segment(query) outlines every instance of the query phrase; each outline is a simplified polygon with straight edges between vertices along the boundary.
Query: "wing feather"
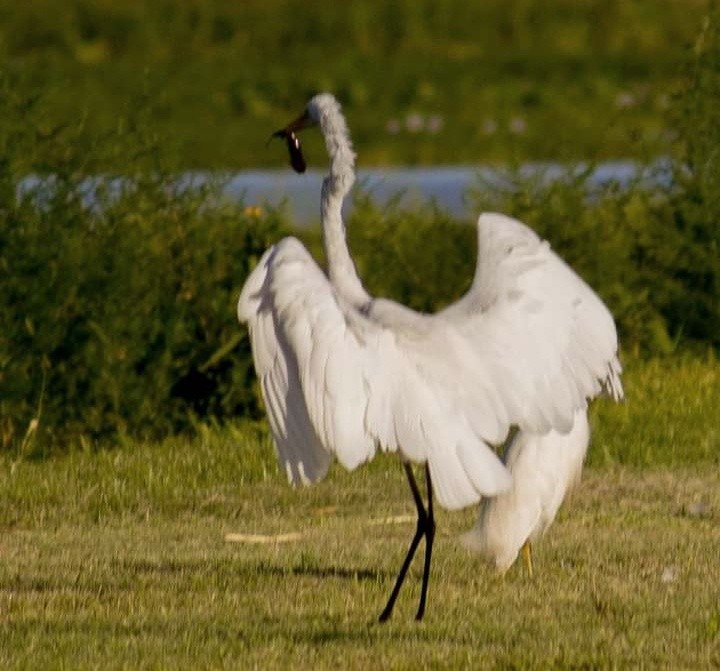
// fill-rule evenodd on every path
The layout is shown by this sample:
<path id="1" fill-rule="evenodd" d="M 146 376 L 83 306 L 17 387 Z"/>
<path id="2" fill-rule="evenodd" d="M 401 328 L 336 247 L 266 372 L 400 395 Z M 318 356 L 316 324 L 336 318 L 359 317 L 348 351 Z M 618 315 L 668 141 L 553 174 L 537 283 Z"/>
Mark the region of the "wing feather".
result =
<path id="1" fill-rule="evenodd" d="M 544 433 L 551 429 L 567 432 L 573 425 L 575 411 L 584 408 L 588 400 L 605 390 L 617 399 L 622 398 L 621 367 L 617 357 L 617 335 L 612 316 L 597 295 L 532 231 L 520 222 L 500 214 L 483 214 L 478 221 L 478 264 L 472 287 L 462 299 L 436 316 L 451 322 L 472 345 L 483 364 L 472 368 L 483 371 L 492 383 L 492 391 L 510 423 L 536 433 Z M 488 438 L 498 433 L 497 427 L 489 426 L 485 434 Z"/>
<path id="2" fill-rule="evenodd" d="M 330 455 L 319 440 L 309 417 L 301 389 L 297 358 L 278 325 L 278 313 L 274 310 L 269 287 L 269 271 L 276 250 L 271 247 L 263 256 L 255 269 L 248 278 L 238 301 L 238 316 L 241 321 L 248 322 L 256 371 L 259 378 L 279 461 L 290 482 L 294 484 L 316 482 L 324 477 L 330 465 Z"/>

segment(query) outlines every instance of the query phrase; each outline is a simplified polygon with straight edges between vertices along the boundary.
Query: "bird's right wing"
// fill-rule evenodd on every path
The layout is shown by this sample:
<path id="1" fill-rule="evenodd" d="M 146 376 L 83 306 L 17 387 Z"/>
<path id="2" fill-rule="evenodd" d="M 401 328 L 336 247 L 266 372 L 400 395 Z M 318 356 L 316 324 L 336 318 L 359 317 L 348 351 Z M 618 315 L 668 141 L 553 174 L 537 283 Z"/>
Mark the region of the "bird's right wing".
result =
<path id="1" fill-rule="evenodd" d="M 287 341 L 271 291 L 272 270 L 279 244 L 268 249 L 246 281 L 238 301 L 238 319 L 248 323 L 256 373 L 259 379 L 279 462 L 292 484 L 308 484 L 322 479 L 327 472 L 331 458 L 330 452 L 323 447 L 312 424 L 302 391 L 297 357 Z"/>

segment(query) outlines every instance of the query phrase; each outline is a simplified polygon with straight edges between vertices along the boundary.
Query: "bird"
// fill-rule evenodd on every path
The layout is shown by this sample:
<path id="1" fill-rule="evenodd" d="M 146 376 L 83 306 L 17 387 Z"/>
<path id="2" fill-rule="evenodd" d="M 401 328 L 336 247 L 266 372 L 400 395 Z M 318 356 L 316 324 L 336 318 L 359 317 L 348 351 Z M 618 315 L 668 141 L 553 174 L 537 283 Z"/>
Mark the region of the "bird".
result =
<path id="1" fill-rule="evenodd" d="M 477 520 L 472 529 L 461 537 L 464 545 L 486 557 L 501 575 L 506 573 L 521 551 L 529 576 L 533 577 L 532 545 L 542 537 L 554 520 L 567 492 L 579 482 L 590 438 L 590 431 L 586 410 L 577 410 L 572 428 L 568 433 L 551 430 L 541 435 L 523 431 L 515 432 L 504 451 L 503 461 L 512 477 L 511 489 L 496 496 L 481 499 Z"/>
<path id="2" fill-rule="evenodd" d="M 519 221 L 498 213 L 482 213 L 477 222 L 478 259 L 471 286 L 461 298 L 436 313 L 419 313 L 390 299 L 370 296 L 360 279 L 347 244 L 342 205 L 354 183 L 356 156 L 341 105 L 330 92 L 312 96 L 301 115 L 272 135 L 287 139 L 293 165 L 304 169 L 298 133 L 307 127 L 320 127 L 329 159 L 329 171 L 322 184 L 320 210 L 326 273 L 297 238 L 288 235 L 267 249 L 245 281 L 238 300 L 237 316 L 248 328 L 253 358 L 279 462 L 292 485 L 308 485 L 324 479 L 333 458 L 350 471 L 371 460 L 379 450 L 398 454 L 417 510 L 417 527 L 379 621 L 388 621 L 420 541 L 425 540 L 425 555 L 416 621 L 424 618 L 435 532 L 434 503 L 454 511 L 511 489 L 512 476 L 495 451 L 513 428 L 537 434 L 571 431 L 576 411 L 586 409 L 588 400 L 604 392 L 620 399 L 622 390 L 617 334 L 612 315 L 598 296 L 535 232 Z M 415 478 L 413 465 L 423 469 L 427 504 Z"/>

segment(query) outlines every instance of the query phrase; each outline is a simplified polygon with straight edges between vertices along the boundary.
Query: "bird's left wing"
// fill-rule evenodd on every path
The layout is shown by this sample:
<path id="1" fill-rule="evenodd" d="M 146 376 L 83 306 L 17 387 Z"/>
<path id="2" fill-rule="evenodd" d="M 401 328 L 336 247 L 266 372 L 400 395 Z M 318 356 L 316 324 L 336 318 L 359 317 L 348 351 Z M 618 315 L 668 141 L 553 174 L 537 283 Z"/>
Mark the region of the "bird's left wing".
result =
<path id="1" fill-rule="evenodd" d="M 596 294 L 533 231 L 520 222 L 501 214 L 482 214 L 478 222 L 478 262 L 473 286 L 463 298 L 436 315 L 451 324 L 470 346 L 464 359 L 467 378 L 490 380 L 500 412 L 497 416 L 532 433 L 544 433 L 552 429 L 567 432 L 572 428 L 575 411 L 584 409 L 587 400 L 605 391 L 615 399 L 622 399 L 621 366 L 617 356 L 617 334 L 611 314 Z"/>

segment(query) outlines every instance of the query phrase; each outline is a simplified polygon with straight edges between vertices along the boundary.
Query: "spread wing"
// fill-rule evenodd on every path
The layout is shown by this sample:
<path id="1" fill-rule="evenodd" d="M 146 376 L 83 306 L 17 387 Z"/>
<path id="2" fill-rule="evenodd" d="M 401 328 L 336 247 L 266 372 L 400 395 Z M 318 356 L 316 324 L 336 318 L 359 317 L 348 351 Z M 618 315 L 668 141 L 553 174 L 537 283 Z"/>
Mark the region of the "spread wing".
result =
<path id="1" fill-rule="evenodd" d="M 466 364 L 490 376 L 495 394 L 509 422 L 533 433 L 543 433 L 551 429 L 567 432 L 572 428 L 575 410 L 584 409 L 587 400 L 605 391 L 618 401 L 623 395 L 616 328 L 610 312 L 591 288 L 551 250 L 549 245 L 522 223 L 500 214 L 482 214 L 478 222 L 478 262 L 473 284 L 466 295 L 437 316 L 450 321 L 470 346 Z"/>
<path id="2" fill-rule="evenodd" d="M 241 322 L 248 322 L 256 373 L 259 379 L 279 462 L 284 469 L 290 482 L 307 484 L 318 481 L 324 477 L 329 467 L 331 456 L 320 441 L 310 419 L 301 387 L 297 357 L 290 346 L 278 321 L 279 316 L 273 302 L 270 286 L 270 269 L 276 253 L 274 246 L 266 251 L 257 266 L 246 281 L 238 302 L 238 316 Z"/>

